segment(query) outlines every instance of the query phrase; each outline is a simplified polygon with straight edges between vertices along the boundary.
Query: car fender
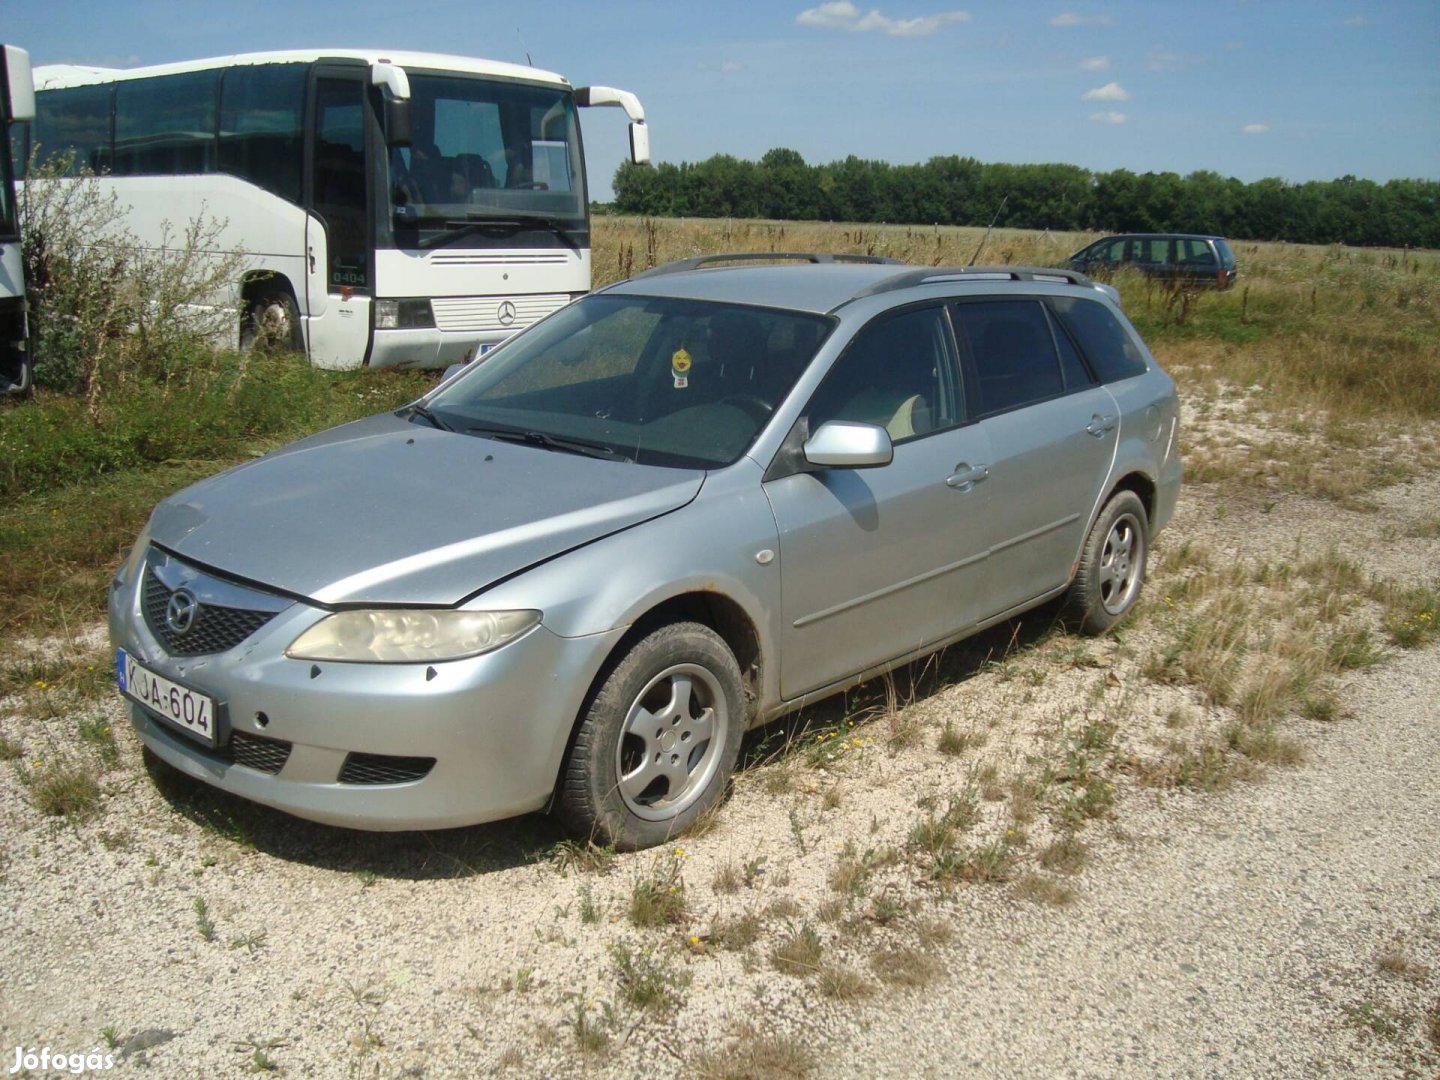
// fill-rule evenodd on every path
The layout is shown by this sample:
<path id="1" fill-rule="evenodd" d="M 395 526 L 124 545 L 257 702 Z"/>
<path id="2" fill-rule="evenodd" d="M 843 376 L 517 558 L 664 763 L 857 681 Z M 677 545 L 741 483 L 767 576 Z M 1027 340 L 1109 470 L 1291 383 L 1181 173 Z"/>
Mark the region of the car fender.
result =
<path id="1" fill-rule="evenodd" d="M 736 464 L 708 475 L 697 497 L 688 505 L 545 562 L 475 596 L 466 607 L 493 609 L 525 608 L 541 610 L 543 624 L 552 632 L 566 638 L 597 636 L 613 641 L 613 631 L 632 626 L 654 609 L 681 596 L 714 594 L 736 605 L 753 627 L 761 658 L 771 656 L 778 637 L 780 584 L 778 529 L 760 484 L 761 470 L 753 460 L 743 457 Z M 762 684 L 757 687 L 758 707 L 774 702 L 778 693 L 778 674 L 762 662 Z"/>

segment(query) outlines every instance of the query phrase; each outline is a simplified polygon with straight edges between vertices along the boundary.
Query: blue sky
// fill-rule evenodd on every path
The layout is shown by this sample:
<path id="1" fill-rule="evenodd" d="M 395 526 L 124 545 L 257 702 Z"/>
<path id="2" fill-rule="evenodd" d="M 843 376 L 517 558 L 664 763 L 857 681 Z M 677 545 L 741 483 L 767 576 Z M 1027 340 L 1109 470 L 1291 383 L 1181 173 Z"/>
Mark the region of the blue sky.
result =
<path id="1" fill-rule="evenodd" d="M 990 161 L 1071 163 L 1098 170 L 1213 170 L 1249 181 L 1270 175 L 1298 181 L 1352 174 L 1381 181 L 1396 177 L 1440 178 L 1440 3 L 1435 0 L 1198 0 L 1133 2 L 953 0 L 782 0 L 712 3 L 600 0 L 484 0 L 198 3 L 178 5 L 171 0 L 7 0 L 4 40 L 30 49 L 35 64 L 67 62 L 128 66 L 275 48 L 326 46 L 409 48 L 532 62 L 581 83 L 602 83 L 635 91 L 646 105 L 656 160 L 695 162 L 719 151 L 753 159 L 775 146 L 792 147 L 814 163 L 855 155 L 901 163 L 952 153 Z M 604 198 L 626 142 L 621 112 L 601 110 L 585 116 L 592 197 Z"/>

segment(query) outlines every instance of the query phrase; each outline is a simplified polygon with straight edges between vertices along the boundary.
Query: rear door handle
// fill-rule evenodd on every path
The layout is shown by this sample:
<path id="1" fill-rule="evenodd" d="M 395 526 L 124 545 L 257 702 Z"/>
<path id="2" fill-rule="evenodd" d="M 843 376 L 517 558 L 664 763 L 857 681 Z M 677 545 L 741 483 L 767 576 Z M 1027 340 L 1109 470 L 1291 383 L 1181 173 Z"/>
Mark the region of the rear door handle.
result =
<path id="1" fill-rule="evenodd" d="M 970 466 L 962 462 L 956 466 L 955 472 L 944 481 L 948 487 L 963 492 L 971 490 L 975 484 L 986 479 L 989 474 L 989 465 L 979 464 Z"/>
<path id="2" fill-rule="evenodd" d="M 1090 435 L 1100 438 L 1115 428 L 1117 423 L 1117 418 L 1112 415 L 1102 415 L 1097 413 L 1093 415 L 1091 420 L 1085 429 Z"/>

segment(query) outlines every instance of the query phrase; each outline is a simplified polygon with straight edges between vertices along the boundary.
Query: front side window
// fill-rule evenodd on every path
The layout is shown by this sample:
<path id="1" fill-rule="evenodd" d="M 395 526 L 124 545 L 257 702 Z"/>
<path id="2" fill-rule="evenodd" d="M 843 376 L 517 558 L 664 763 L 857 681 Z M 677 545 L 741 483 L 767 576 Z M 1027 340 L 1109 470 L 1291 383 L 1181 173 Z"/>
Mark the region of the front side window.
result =
<path id="1" fill-rule="evenodd" d="M 473 77 L 410 73 L 413 144 L 393 149 L 390 154 L 391 192 L 396 240 L 403 244 L 436 245 L 462 236 L 476 246 L 544 246 L 584 244 L 586 210 L 582 160 L 574 104 L 569 90 Z"/>
<path id="2" fill-rule="evenodd" d="M 808 364 L 833 325 L 826 317 L 681 299 L 599 295 L 572 304 L 507 345 L 427 403 L 443 425 L 465 434 L 529 443 L 548 449 L 663 466 L 710 468 L 732 463 L 745 452 Z"/>
<path id="3" fill-rule="evenodd" d="M 967 372 L 966 388 L 973 403 L 973 416 L 984 416 L 1060 395 L 1066 388 L 1048 320 L 1040 302 L 1032 300 L 966 302 L 954 305 L 955 331 Z"/>
<path id="4" fill-rule="evenodd" d="M 954 366 L 943 307 L 930 307 L 881 317 L 860 331 L 829 372 L 805 411 L 812 434 L 825 422 L 835 420 L 861 422 L 884 427 L 895 442 L 953 425 L 956 421 Z"/>

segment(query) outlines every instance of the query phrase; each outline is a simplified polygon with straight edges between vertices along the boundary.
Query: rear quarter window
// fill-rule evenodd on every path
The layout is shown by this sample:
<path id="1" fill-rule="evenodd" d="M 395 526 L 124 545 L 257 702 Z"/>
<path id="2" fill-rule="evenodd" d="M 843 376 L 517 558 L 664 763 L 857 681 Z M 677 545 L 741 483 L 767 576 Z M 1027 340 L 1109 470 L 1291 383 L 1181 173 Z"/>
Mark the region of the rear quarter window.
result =
<path id="1" fill-rule="evenodd" d="M 1100 382 L 1111 382 L 1143 374 L 1147 369 L 1146 360 L 1114 313 L 1099 301 L 1066 297 L 1051 298 L 1052 310 L 1077 343 Z"/>

